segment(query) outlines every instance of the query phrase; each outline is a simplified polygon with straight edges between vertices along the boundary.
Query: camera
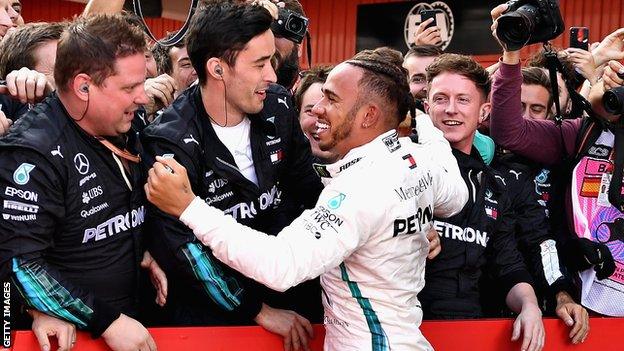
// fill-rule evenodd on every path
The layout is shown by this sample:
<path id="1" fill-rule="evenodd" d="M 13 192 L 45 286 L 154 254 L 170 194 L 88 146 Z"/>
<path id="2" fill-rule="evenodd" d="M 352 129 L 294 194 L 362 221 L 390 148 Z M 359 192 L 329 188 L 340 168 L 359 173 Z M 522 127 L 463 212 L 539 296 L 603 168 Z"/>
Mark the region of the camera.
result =
<path id="1" fill-rule="evenodd" d="M 507 46 L 507 50 L 512 51 L 518 50 L 526 45 L 550 40 L 556 37 L 564 31 L 564 24 L 559 7 L 558 0 L 513 0 L 507 2 L 508 9 L 502 16 L 498 18 L 497 37 Z"/>
<path id="2" fill-rule="evenodd" d="M 307 31 L 308 23 L 308 18 L 287 9 L 280 8 L 278 14 L 278 19 L 273 21 L 271 28 L 275 36 L 285 38 L 296 43 L 301 43 Z"/>
<path id="3" fill-rule="evenodd" d="M 603 98 L 603 105 L 606 112 L 613 115 L 624 114 L 624 86 L 620 86 L 609 90 L 604 93 Z"/>

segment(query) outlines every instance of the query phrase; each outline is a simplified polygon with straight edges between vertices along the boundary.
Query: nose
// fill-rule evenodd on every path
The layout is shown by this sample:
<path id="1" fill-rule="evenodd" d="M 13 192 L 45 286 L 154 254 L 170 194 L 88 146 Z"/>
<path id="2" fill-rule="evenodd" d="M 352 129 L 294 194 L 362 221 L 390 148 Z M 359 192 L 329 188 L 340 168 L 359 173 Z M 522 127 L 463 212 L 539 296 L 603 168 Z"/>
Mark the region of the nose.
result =
<path id="1" fill-rule="evenodd" d="M 269 63 L 265 64 L 264 67 L 264 81 L 266 81 L 272 83 L 276 83 L 277 81 L 277 77 L 275 71 L 272 66 L 269 61 Z"/>
<path id="2" fill-rule="evenodd" d="M 315 116 L 317 118 L 320 116 L 325 114 L 325 109 L 323 105 L 322 104 L 322 99 L 313 106 L 311 111 Z"/>
<path id="3" fill-rule="evenodd" d="M 11 27 L 14 26 L 12 19 L 9 14 L 4 8 L 0 8 L 0 25 L 7 27 Z M 8 7 L 11 8 L 12 10 L 12 7 Z M 15 12 L 14 9 L 13 12 Z"/>
<path id="4" fill-rule="evenodd" d="M 12 6 L 9 6 L 7 12 L 11 20 L 15 25 L 17 20 L 17 19 L 19 15 L 14 9 Z"/>
<path id="5" fill-rule="evenodd" d="M 141 85 L 139 89 L 138 94 L 135 96 L 134 103 L 138 105 L 145 105 L 149 103 L 149 99 L 145 91 L 144 86 L 145 85 Z"/>
<path id="6" fill-rule="evenodd" d="M 456 103 L 455 99 L 449 99 L 447 104 L 445 108 L 445 112 L 448 114 L 455 114 L 457 111 L 456 107 Z"/>

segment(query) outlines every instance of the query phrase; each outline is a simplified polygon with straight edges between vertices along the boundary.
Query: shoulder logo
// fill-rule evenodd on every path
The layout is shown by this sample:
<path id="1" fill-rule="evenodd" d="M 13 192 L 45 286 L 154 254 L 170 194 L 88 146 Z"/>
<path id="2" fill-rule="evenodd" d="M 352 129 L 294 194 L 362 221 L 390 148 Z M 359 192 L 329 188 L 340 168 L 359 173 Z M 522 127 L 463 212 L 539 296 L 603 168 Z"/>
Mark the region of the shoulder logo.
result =
<path id="1" fill-rule="evenodd" d="M 82 153 L 77 153 L 73 159 L 75 167 L 80 174 L 84 175 L 88 173 L 89 171 L 89 161 L 86 156 Z"/>
<path id="2" fill-rule="evenodd" d="M 382 139 L 384 144 L 388 149 L 391 153 L 399 149 L 401 146 L 398 139 L 398 134 L 396 131 L 390 135 L 387 136 Z"/>
<path id="3" fill-rule="evenodd" d="M 342 193 L 337 193 L 339 194 L 330 199 L 329 200 L 327 204 L 329 208 L 333 210 L 338 209 L 341 205 L 342 201 L 346 198 L 346 195 Z"/>
<path id="4" fill-rule="evenodd" d="M 186 144 L 193 142 L 197 144 L 198 145 L 200 145 L 198 141 L 194 138 L 192 134 L 189 134 L 189 137 L 183 139 L 183 140 L 185 143 Z"/>
<path id="5" fill-rule="evenodd" d="M 409 168 L 412 169 L 416 168 L 417 166 L 416 160 L 414 158 L 411 154 L 407 154 L 402 157 L 403 160 L 407 160 L 410 164 Z"/>
<path id="6" fill-rule="evenodd" d="M 29 179 L 29 174 L 35 167 L 34 165 L 27 163 L 23 163 L 14 171 L 13 176 L 13 181 L 18 185 L 23 185 L 27 184 L 30 178 Z"/>
<path id="7" fill-rule="evenodd" d="M 518 172 L 514 170 L 509 170 L 509 172 L 515 176 L 516 180 L 519 180 L 519 176 L 523 173 L 521 172 L 522 171 Z"/>
<path id="8" fill-rule="evenodd" d="M 288 105 L 285 97 L 283 98 L 279 98 L 278 96 L 277 100 L 278 104 L 283 104 L 288 110 L 289 108 L 289 106 Z"/>
<path id="9" fill-rule="evenodd" d="M 59 157 L 64 158 L 62 154 L 60 148 L 60 144 L 59 146 L 58 144 L 56 149 L 51 151 L 51 155 L 54 156 L 61 156 Z"/>

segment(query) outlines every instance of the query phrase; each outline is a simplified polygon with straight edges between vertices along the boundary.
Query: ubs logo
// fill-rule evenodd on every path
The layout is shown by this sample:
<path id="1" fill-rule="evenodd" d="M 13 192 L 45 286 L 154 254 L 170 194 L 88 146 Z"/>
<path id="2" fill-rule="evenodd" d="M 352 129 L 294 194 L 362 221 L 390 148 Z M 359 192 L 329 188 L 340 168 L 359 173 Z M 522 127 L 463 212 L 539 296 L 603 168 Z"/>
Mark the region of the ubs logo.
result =
<path id="1" fill-rule="evenodd" d="M 436 1 L 430 4 L 423 2 L 417 3 L 408 13 L 405 20 L 404 31 L 404 36 L 405 42 L 408 48 L 412 46 L 414 40 L 417 27 L 421 22 L 420 13 L 423 10 L 436 10 L 440 12 L 436 17 L 437 26 L 440 28 L 442 40 L 440 47 L 444 51 L 451 42 L 454 31 L 454 16 L 449 6 L 444 1 Z"/>
<path id="2" fill-rule="evenodd" d="M 82 153 L 79 153 L 75 155 L 74 160 L 75 167 L 80 174 L 83 175 L 87 174 L 89 171 L 89 161 L 86 156 Z"/>

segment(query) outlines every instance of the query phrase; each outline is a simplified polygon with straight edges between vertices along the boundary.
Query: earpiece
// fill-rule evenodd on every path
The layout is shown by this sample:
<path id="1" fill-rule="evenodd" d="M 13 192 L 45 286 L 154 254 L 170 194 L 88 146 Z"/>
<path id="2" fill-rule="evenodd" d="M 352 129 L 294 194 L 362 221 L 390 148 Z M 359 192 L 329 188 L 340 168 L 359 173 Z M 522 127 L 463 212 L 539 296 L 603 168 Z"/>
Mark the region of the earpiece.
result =
<path id="1" fill-rule="evenodd" d="M 89 91 L 89 88 L 88 84 L 82 84 L 80 87 L 80 91 L 86 93 L 90 92 Z"/>
<path id="2" fill-rule="evenodd" d="M 223 74 L 223 70 L 221 66 L 220 65 L 216 65 L 215 69 L 215 73 L 219 75 L 220 76 L 224 75 Z"/>

